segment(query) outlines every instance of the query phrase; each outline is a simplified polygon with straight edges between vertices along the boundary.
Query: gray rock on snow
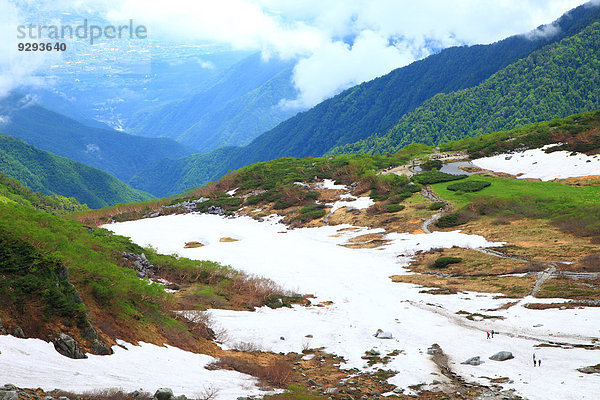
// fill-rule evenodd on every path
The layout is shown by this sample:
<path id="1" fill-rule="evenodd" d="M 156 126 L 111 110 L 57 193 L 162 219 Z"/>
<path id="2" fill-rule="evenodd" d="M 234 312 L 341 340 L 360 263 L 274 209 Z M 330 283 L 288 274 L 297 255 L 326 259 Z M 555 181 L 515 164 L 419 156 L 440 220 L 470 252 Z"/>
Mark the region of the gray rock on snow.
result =
<path id="1" fill-rule="evenodd" d="M 380 329 L 379 328 L 374 336 L 377 338 L 382 339 L 392 339 L 393 337 L 392 333 L 387 331 L 384 331 Z"/>
<path id="2" fill-rule="evenodd" d="M 510 360 L 508 359 L 513 359 L 514 357 L 512 353 L 507 351 L 501 351 L 489 357 L 490 360 L 501 361 Z"/>
<path id="3" fill-rule="evenodd" d="M 63 333 L 59 333 L 59 334 L 54 340 L 54 345 L 56 350 L 61 354 L 67 357 L 75 359 L 83 359 L 88 357 L 80 350 L 78 343 L 71 337 Z"/>
<path id="4" fill-rule="evenodd" d="M 481 360 L 479 356 L 474 356 L 476 357 L 472 357 L 461 363 L 462 364 L 466 365 L 470 365 L 477 366 L 485 362 Z"/>
<path id="5" fill-rule="evenodd" d="M 158 400 L 170 400 L 174 399 L 174 395 L 172 389 L 168 388 L 159 388 L 155 393 L 153 399 Z"/>
<path id="6" fill-rule="evenodd" d="M 21 327 L 18 327 L 14 329 L 13 335 L 18 338 L 25 338 L 25 335 Z"/>

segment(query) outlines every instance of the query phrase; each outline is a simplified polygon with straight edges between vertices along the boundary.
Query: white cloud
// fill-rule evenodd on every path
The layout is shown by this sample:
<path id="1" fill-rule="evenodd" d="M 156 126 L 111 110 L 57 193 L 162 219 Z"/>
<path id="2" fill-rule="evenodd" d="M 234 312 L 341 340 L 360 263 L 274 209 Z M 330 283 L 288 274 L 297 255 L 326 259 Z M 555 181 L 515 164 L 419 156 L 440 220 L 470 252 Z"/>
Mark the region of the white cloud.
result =
<path id="1" fill-rule="evenodd" d="M 28 52 L 18 51 L 17 30 L 17 26 L 23 23 L 24 17 L 19 13 L 19 9 L 10 1 L 0 2 L 0 37 L 3 37 L 0 41 L 0 99 L 4 97 L 13 90 L 21 86 L 28 85 L 32 85 L 37 86 L 45 84 L 44 80 L 32 74 L 41 66 L 57 60 L 60 56 L 55 52 Z"/>
<path id="2" fill-rule="evenodd" d="M 568 10 L 585 2 L 581 0 L 420 0 L 214 0 L 108 0 L 101 2 L 86 0 L 45 0 L 35 2 L 37 8 L 56 11 L 73 10 L 99 14 L 110 20 L 122 22 L 132 19 L 137 23 L 147 25 L 151 39 L 201 43 L 225 43 L 235 49 L 262 51 L 264 58 L 275 57 L 298 60 L 292 77 L 299 94 L 297 99 L 289 99 L 283 103 L 289 107 L 308 107 L 352 85 L 377 77 L 429 54 L 431 47 L 440 48 L 461 44 L 490 43 L 511 35 L 527 32 L 538 26 L 552 21 Z M 550 26 L 543 34 L 556 34 Z"/>

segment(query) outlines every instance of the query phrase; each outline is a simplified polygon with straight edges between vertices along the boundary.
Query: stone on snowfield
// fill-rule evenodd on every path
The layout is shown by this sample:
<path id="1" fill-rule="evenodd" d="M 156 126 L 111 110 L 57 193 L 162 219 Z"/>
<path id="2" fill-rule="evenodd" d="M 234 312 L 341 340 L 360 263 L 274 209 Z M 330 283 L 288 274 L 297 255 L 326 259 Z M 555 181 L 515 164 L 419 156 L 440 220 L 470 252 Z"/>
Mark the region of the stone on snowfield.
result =
<path id="1" fill-rule="evenodd" d="M 485 361 L 481 361 L 479 356 L 474 356 L 476 357 L 472 357 L 461 363 L 461 364 L 477 366 L 483 363 Z"/>
<path id="2" fill-rule="evenodd" d="M 67 357 L 75 359 L 83 359 L 88 357 L 80 350 L 78 343 L 71 337 L 61 332 L 54 340 L 55 349 L 61 354 Z"/>
<path id="3" fill-rule="evenodd" d="M 515 358 L 514 357 L 512 353 L 507 351 L 503 351 L 499 352 L 490 357 L 489 358 L 489 359 L 497 361 L 503 361 L 511 359 Z"/>
<path id="4" fill-rule="evenodd" d="M 174 398 L 174 395 L 172 389 L 168 388 L 161 388 L 156 391 L 154 395 L 154 399 L 159 400 L 170 400 Z"/>
<path id="5" fill-rule="evenodd" d="M 392 333 L 390 332 L 384 331 L 380 329 L 379 328 L 374 336 L 377 338 L 382 339 L 392 339 L 393 337 Z"/>

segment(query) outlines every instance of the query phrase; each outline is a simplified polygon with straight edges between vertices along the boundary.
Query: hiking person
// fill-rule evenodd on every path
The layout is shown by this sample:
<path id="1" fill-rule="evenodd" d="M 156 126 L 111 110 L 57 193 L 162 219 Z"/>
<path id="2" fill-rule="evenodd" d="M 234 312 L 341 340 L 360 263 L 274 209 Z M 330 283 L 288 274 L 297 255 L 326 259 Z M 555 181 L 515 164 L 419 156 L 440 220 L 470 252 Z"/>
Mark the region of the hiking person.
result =
<path id="1" fill-rule="evenodd" d="M 494 330 L 491 330 L 491 338 L 495 337 L 494 336 L 494 332 L 495 334 Z"/>
<path id="2" fill-rule="evenodd" d="M 487 337 L 487 339 L 490 339 L 490 332 L 486 331 Z"/>
<path id="3" fill-rule="evenodd" d="M 538 367 L 541 367 L 541 360 L 542 359 L 538 360 Z"/>
<path id="4" fill-rule="evenodd" d="M 535 353 L 533 353 L 533 366 L 535 367 L 536 366 L 536 362 Z"/>

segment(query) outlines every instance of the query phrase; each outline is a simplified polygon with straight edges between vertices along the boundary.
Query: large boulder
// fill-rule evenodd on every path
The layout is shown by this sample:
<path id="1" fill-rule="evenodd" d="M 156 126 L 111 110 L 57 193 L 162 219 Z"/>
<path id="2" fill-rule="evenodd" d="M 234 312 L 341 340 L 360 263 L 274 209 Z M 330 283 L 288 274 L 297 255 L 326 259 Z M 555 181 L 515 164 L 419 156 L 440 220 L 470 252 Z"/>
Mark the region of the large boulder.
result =
<path id="1" fill-rule="evenodd" d="M 501 361 L 510 360 L 508 359 L 513 359 L 514 357 L 512 353 L 507 351 L 501 351 L 489 357 L 490 360 Z"/>
<path id="2" fill-rule="evenodd" d="M 156 400 L 172 400 L 174 399 L 174 395 L 172 389 L 168 388 L 159 388 L 155 393 L 153 399 Z"/>
<path id="3" fill-rule="evenodd" d="M 481 358 L 478 356 L 474 356 L 476 357 L 472 357 L 461 363 L 461 364 L 477 366 L 485 362 L 479 359 Z"/>
<path id="4" fill-rule="evenodd" d="M 78 343 L 71 337 L 63 333 L 59 333 L 59 334 L 54 340 L 54 345 L 56 350 L 61 354 L 70 358 L 77 359 L 83 359 L 88 357 L 80 350 Z"/>
<path id="5" fill-rule="evenodd" d="M 11 390 L 6 390 L 0 389 L 0 400 L 18 400 L 19 398 L 17 391 Z"/>

